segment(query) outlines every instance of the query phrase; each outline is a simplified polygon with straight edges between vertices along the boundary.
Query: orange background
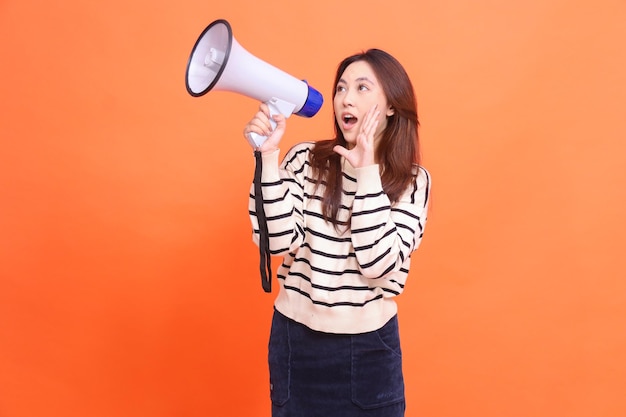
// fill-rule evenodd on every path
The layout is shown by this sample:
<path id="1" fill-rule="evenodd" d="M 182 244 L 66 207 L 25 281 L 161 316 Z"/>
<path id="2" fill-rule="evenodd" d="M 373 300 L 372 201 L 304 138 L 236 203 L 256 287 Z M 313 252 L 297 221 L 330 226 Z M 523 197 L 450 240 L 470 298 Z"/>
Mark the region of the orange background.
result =
<path id="1" fill-rule="evenodd" d="M 183 77 L 191 48 L 203 28 L 218 17 L 231 21 L 236 39 L 256 56 L 308 82 L 323 93 L 327 101 L 315 119 L 291 117 L 282 150 L 301 140 L 326 138 L 332 134 L 331 84 L 337 63 L 347 55 L 369 47 L 385 48 L 403 63 L 414 82 L 419 102 L 424 163 L 434 177 L 432 207 L 423 245 L 416 254 L 407 290 L 399 299 L 408 401 L 407 417 L 481 416 L 623 417 L 626 413 L 626 335 L 625 210 L 626 2 L 619 0 L 577 2 L 558 0 L 501 1 L 437 0 L 378 2 L 319 0 L 314 2 L 184 1 L 111 0 L 106 2 L 3 0 L 0 4 L 2 55 L 0 88 L 0 417 L 64 416 L 101 417 L 269 416 L 266 351 L 273 296 L 262 292 L 247 210 L 247 197 L 254 166 L 251 150 L 240 133 L 259 103 L 234 93 L 214 92 L 197 99 L 186 94 Z"/>

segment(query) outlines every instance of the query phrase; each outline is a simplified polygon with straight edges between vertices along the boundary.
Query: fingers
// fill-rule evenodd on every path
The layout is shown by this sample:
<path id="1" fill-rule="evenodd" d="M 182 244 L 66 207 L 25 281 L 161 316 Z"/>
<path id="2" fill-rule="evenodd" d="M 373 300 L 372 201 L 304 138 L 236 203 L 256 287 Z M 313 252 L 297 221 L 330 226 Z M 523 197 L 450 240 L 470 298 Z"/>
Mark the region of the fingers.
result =
<path id="1" fill-rule="evenodd" d="M 375 105 L 367 112 L 362 123 L 359 134 L 357 137 L 357 143 L 361 143 L 365 145 L 372 145 L 378 124 L 378 116 L 380 115 L 380 111 L 377 110 L 378 105 Z"/>
<path id="2" fill-rule="evenodd" d="M 373 141 L 375 135 L 376 129 L 379 123 L 378 119 L 374 119 L 372 123 L 368 126 L 367 127 L 364 132 L 366 136 L 369 141 Z"/>
<path id="3" fill-rule="evenodd" d="M 272 120 L 274 125 L 273 129 L 270 127 L 270 134 L 265 135 L 267 138 L 260 148 L 262 153 L 276 151 L 274 150 L 278 149 L 278 145 L 285 131 L 286 125 L 286 117 L 281 114 L 277 114 L 272 116 Z"/>
<path id="4" fill-rule="evenodd" d="M 349 154 L 349 150 L 344 147 L 340 145 L 336 145 L 335 147 L 334 145 L 333 151 L 340 155 L 344 157 L 347 157 Z"/>
<path id="5" fill-rule="evenodd" d="M 268 136 L 272 133 L 273 129 L 269 119 L 270 115 L 269 108 L 265 103 L 261 103 L 259 107 L 259 111 L 255 115 L 251 121 L 245 126 L 244 131 L 244 137 L 251 133 L 255 133 L 264 136 Z"/>
<path id="6" fill-rule="evenodd" d="M 374 133 L 376 128 L 378 124 L 378 117 L 381 111 L 377 110 L 378 105 L 376 105 L 370 109 L 366 115 L 362 128 L 362 132 L 366 134 L 368 138 L 373 138 Z"/>
<path id="7" fill-rule="evenodd" d="M 365 117 L 359 134 L 357 137 L 357 145 L 363 146 L 366 148 L 373 148 L 374 140 L 376 132 L 379 122 L 378 117 L 381 112 L 377 110 L 377 106 L 375 106 L 368 111 Z"/>
<path id="8" fill-rule="evenodd" d="M 282 114 L 279 113 L 272 116 L 272 120 L 276 123 L 276 129 L 284 129 L 286 125 L 286 117 Z"/>

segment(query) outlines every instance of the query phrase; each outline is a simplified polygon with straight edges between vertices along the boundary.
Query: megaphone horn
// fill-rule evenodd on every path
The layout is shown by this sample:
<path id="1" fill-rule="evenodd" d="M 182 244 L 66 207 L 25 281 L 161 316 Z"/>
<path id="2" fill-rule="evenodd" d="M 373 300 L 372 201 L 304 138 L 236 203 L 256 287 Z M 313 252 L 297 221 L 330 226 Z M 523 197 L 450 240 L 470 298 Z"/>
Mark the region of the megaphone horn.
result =
<path id="1" fill-rule="evenodd" d="M 188 62 L 186 74 L 186 87 L 189 94 L 195 97 L 201 96 L 212 90 L 231 91 L 250 97 L 268 104 L 271 114 L 282 113 L 286 118 L 293 114 L 305 117 L 313 117 L 323 105 L 323 96 L 316 90 L 305 82 L 294 77 L 249 53 L 234 39 L 230 25 L 226 20 L 220 19 L 209 24 L 200 35 L 193 48 Z M 259 147 L 267 137 L 252 134 L 249 140 L 252 146 Z M 276 122 L 270 120 L 274 128 Z"/>

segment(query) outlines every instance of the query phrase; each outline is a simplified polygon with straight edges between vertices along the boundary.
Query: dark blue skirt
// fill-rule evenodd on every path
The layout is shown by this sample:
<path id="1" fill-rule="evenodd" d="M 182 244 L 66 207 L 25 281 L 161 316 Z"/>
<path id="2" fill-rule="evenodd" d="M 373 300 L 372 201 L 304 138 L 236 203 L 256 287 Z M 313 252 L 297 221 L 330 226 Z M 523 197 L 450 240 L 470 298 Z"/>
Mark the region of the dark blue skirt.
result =
<path id="1" fill-rule="evenodd" d="M 270 388 L 273 417 L 355 417 L 359 416 L 376 417 L 403 417 L 405 409 L 404 385 L 397 316 L 395 316 L 379 330 L 355 335 L 333 334 L 314 331 L 305 326 L 290 319 L 275 310 L 273 318 L 269 344 L 269 360 Z"/>

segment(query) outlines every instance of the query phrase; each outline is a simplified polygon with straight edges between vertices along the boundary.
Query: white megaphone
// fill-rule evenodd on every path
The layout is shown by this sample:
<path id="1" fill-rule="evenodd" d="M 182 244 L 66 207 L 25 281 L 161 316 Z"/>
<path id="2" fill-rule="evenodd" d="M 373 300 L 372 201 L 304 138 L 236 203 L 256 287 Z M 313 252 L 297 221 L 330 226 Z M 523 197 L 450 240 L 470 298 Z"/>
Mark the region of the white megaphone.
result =
<path id="1" fill-rule="evenodd" d="M 219 90 L 236 92 L 269 104 L 271 116 L 278 113 L 288 117 L 292 114 L 307 117 L 313 117 L 322 106 L 323 96 L 304 81 L 299 80 L 249 53 L 233 37 L 231 26 L 226 20 L 220 19 L 209 24 L 200 35 L 193 48 L 188 62 L 186 74 L 186 89 L 192 96 L 199 97 L 211 90 Z M 254 148 L 258 147 L 268 138 L 252 133 L 247 139 Z M 275 128 L 275 122 L 270 118 L 271 125 Z"/>

